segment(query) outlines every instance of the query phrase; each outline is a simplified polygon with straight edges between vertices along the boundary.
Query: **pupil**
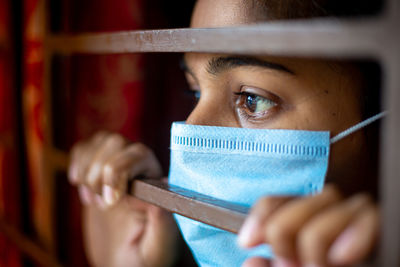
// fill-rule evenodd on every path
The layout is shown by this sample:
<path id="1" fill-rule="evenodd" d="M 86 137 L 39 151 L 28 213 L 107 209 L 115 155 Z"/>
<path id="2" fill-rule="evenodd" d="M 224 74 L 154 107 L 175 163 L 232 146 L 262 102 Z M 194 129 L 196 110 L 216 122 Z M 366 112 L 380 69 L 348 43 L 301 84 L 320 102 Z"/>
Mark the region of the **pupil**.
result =
<path id="1" fill-rule="evenodd" d="M 247 107 L 253 112 L 255 111 L 257 103 L 256 104 L 257 100 L 257 97 L 254 95 L 248 95 L 247 98 Z"/>

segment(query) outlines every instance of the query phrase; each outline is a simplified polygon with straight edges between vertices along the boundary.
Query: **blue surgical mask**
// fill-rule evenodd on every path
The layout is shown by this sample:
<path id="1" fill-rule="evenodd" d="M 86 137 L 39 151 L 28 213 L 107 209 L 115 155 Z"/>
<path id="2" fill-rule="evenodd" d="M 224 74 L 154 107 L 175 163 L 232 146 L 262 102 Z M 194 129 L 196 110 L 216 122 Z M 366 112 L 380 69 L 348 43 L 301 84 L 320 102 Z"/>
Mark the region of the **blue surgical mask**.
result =
<path id="1" fill-rule="evenodd" d="M 330 144 L 382 117 L 385 113 L 381 113 L 351 128 L 339 135 L 331 139 L 328 131 L 272 130 L 190 125 L 181 122 L 173 123 L 171 131 L 171 156 L 169 178 L 169 183 L 184 188 L 203 194 L 249 208 L 261 197 L 276 195 L 292 195 L 301 196 L 315 194 L 322 190 L 328 167 Z M 241 266 L 245 259 L 254 256 L 270 258 L 274 255 L 268 245 L 262 245 L 250 250 L 244 250 L 237 245 L 236 235 L 214 227 L 175 214 L 175 218 L 183 236 L 190 248 L 199 266 Z"/>

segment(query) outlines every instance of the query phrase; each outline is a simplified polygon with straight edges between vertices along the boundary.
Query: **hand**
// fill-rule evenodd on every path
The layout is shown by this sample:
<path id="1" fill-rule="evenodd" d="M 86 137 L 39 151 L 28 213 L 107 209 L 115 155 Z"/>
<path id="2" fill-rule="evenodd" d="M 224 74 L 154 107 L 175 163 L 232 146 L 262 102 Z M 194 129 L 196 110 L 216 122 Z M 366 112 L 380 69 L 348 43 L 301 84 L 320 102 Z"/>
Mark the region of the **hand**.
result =
<path id="1" fill-rule="evenodd" d="M 102 132 L 85 142 L 80 142 L 72 148 L 69 170 L 69 181 L 78 187 L 80 197 L 84 207 L 84 230 L 88 255 L 90 260 L 94 266 L 168 266 L 173 264 L 177 239 L 177 230 L 171 215 L 163 210 L 134 198 L 125 195 L 128 179 L 140 175 L 156 178 L 162 175 L 160 165 L 151 150 L 141 143 L 130 143 L 120 135 Z"/>
<path id="2" fill-rule="evenodd" d="M 249 248 L 264 243 L 270 244 L 277 258 L 272 262 L 272 266 L 290 267 L 305 266 L 349 266 L 358 263 L 366 258 L 371 252 L 376 241 L 379 225 L 379 218 L 378 209 L 368 195 L 359 193 L 345 200 L 334 186 L 328 184 L 320 195 L 301 198 L 287 197 L 270 197 L 262 198 L 252 209 L 239 234 L 238 241 L 242 247 Z M 252 258 L 245 262 L 243 266 L 270 266 L 268 261 L 260 258 Z"/>

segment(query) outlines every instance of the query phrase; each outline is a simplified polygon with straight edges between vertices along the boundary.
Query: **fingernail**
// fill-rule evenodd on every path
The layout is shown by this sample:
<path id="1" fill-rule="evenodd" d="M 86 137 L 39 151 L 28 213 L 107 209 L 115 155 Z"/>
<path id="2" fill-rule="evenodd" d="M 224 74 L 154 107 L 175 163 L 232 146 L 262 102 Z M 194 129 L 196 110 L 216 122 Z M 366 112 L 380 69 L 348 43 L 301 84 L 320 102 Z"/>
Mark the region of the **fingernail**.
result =
<path id="1" fill-rule="evenodd" d="M 352 228 L 348 228 L 336 239 L 328 253 L 328 258 L 331 263 L 336 264 L 341 264 L 347 259 L 345 259 L 348 255 L 349 247 L 351 244 L 354 237 L 354 229 Z"/>
<path id="2" fill-rule="evenodd" d="M 75 183 L 79 180 L 78 179 L 77 167 L 74 165 L 73 167 L 72 165 L 69 171 L 69 179 L 71 183 Z"/>
<path id="3" fill-rule="evenodd" d="M 89 190 L 86 186 L 79 186 L 78 189 L 79 196 L 82 203 L 82 204 L 87 205 L 91 204 L 91 199 L 92 201 Z"/>
<path id="4" fill-rule="evenodd" d="M 87 177 L 88 179 L 89 184 L 93 184 L 97 178 L 100 174 L 101 170 L 101 165 L 96 163 L 94 163 L 92 167 L 90 169 Z"/>
<path id="5" fill-rule="evenodd" d="M 109 205 L 113 205 L 119 198 L 120 196 L 119 192 L 111 187 L 112 186 L 107 185 L 103 185 L 103 189 L 102 192 L 105 204 Z"/>
<path id="6" fill-rule="evenodd" d="M 299 265 L 295 263 L 294 262 L 283 258 L 278 257 L 274 259 L 272 263 L 272 267 L 298 267 Z"/>
<path id="7" fill-rule="evenodd" d="M 250 246 L 254 235 L 255 235 L 260 224 L 258 220 L 256 218 L 252 217 L 248 217 L 245 221 L 239 232 L 238 239 L 238 244 L 242 247 L 246 248 Z"/>

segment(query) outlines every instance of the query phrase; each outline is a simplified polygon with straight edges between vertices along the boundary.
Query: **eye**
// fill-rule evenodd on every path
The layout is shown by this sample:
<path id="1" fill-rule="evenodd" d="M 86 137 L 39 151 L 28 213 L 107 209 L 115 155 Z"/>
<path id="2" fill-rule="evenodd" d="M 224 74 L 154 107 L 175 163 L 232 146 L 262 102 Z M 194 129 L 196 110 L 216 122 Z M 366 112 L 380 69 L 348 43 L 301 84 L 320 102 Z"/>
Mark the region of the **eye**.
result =
<path id="1" fill-rule="evenodd" d="M 272 108 L 278 105 L 275 101 L 250 92 L 241 91 L 243 92 L 235 93 L 235 94 L 239 96 L 238 102 L 239 108 L 244 108 L 246 112 L 250 115 L 263 114 L 265 113 Z"/>
<path id="2" fill-rule="evenodd" d="M 198 101 L 200 99 L 201 93 L 200 91 L 193 91 L 194 98 Z"/>
<path id="3" fill-rule="evenodd" d="M 184 93 L 195 99 L 196 102 L 199 101 L 201 94 L 200 90 L 194 89 L 187 89 L 183 92 L 186 92 Z"/>
<path id="4" fill-rule="evenodd" d="M 196 103 L 199 101 L 201 93 L 200 87 L 198 81 L 194 75 L 191 72 L 187 71 L 187 67 L 185 67 L 185 75 L 187 83 L 189 88 L 186 88 L 185 92 L 186 94 L 191 96 L 195 101 Z"/>

